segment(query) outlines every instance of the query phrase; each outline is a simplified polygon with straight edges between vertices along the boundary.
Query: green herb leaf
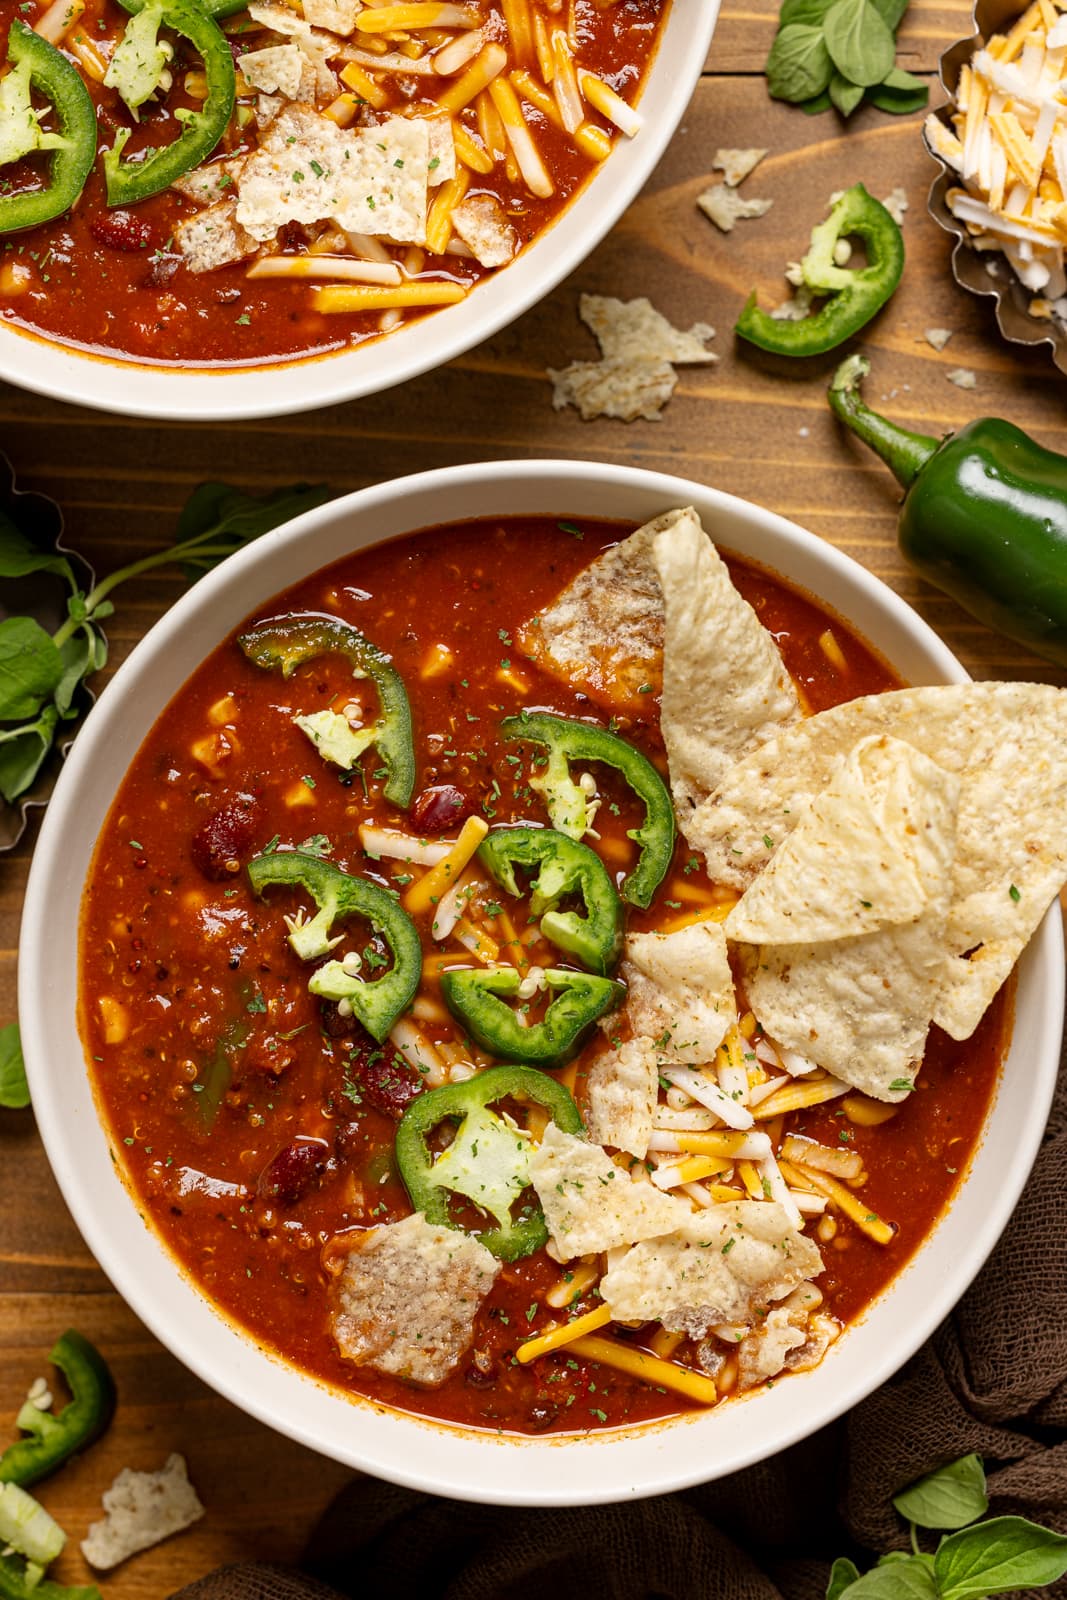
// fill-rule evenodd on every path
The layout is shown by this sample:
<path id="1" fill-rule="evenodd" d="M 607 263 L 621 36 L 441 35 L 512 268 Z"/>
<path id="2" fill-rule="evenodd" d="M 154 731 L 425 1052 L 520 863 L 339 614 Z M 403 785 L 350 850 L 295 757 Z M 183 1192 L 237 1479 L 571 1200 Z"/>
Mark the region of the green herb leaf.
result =
<path id="1" fill-rule="evenodd" d="M 85 678 L 105 664 L 107 657 L 107 644 L 102 633 L 90 624 L 85 624 L 76 635 L 64 642 L 60 649 L 63 665 L 63 675 L 54 692 L 54 702 L 60 716 L 65 719 L 76 715 L 73 705 L 74 696 L 79 685 Z"/>
<path id="2" fill-rule="evenodd" d="M 216 565 L 227 556 L 271 529 L 323 503 L 332 493 L 326 486 L 300 484 L 280 489 L 262 497 L 250 495 L 221 483 L 207 483 L 196 489 L 182 511 L 177 530 L 176 547 L 160 559 L 180 560 L 187 576 L 194 577 Z"/>
<path id="3" fill-rule="evenodd" d="M 835 1600 L 939 1600 L 937 1584 L 928 1564 L 921 1557 L 904 1555 L 902 1559 L 874 1567 L 840 1592 Z"/>
<path id="4" fill-rule="evenodd" d="M 1067 1538 L 1017 1516 L 1004 1516 L 966 1528 L 943 1539 L 934 1557 L 934 1571 L 942 1600 L 970 1600 L 1053 1583 L 1067 1573 Z"/>
<path id="5" fill-rule="evenodd" d="M 888 88 L 884 84 L 870 87 L 865 91 L 869 100 L 877 109 L 896 115 L 906 115 L 924 109 L 928 103 L 929 94 L 927 86 L 923 85 L 920 89 L 908 91 Z"/>
<path id="6" fill-rule="evenodd" d="M 895 43 L 892 33 L 871 0 L 838 0 L 826 16 L 823 26 L 823 40 L 833 65 L 852 84 L 866 86 L 879 84 L 893 68 L 895 59 Z"/>
<path id="7" fill-rule="evenodd" d="M 800 108 L 805 114 L 810 116 L 819 114 L 831 109 L 832 103 L 828 92 L 824 91 L 820 94 L 800 103 Z"/>
<path id="8" fill-rule="evenodd" d="M 11 1023 L 0 1030 L 0 1106 L 12 1109 L 22 1109 L 29 1105 L 30 1099 L 28 1084 L 26 1079 L 18 1023 Z"/>
<path id="9" fill-rule="evenodd" d="M 985 1515 L 989 1505 L 982 1460 L 977 1454 L 970 1454 L 921 1478 L 894 1497 L 892 1503 L 901 1516 L 921 1527 L 940 1530 L 957 1530 Z"/>
<path id="10" fill-rule="evenodd" d="M 851 82 L 836 71 L 829 86 L 829 97 L 836 109 L 847 119 L 863 100 L 866 91 L 863 86 Z"/>
<path id="11" fill-rule="evenodd" d="M 827 89 L 833 72 L 833 65 L 820 26 L 792 23 L 780 29 L 773 43 L 765 68 L 769 94 L 774 98 L 796 103 L 806 101 Z M 846 0 L 836 0 L 839 5 Z"/>
<path id="12" fill-rule="evenodd" d="M 802 24 L 820 27 L 828 12 L 837 0 L 784 0 L 779 13 L 779 28 L 783 28 L 791 24 Z"/>
<path id="13" fill-rule="evenodd" d="M 895 65 L 882 81 L 882 88 L 903 91 L 926 91 L 928 87 L 925 80 Z"/>
<path id="14" fill-rule="evenodd" d="M 0 511 L 0 577 L 17 578 L 40 572 L 49 572 L 63 576 L 72 588 L 76 588 L 75 578 L 69 563 L 64 557 L 53 552 L 42 550 L 29 540 L 7 515 Z"/>
<path id="15" fill-rule="evenodd" d="M 0 794 L 6 802 L 11 803 L 31 786 L 51 748 L 59 716 L 54 706 L 50 705 L 43 710 L 39 717 L 19 727 L 0 731 Z"/>
<path id="16" fill-rule="evenodd" d="M 909 0 L 873 0 L 874 5 L 888 28 L 895 35 L 908 8 Z"/>
<path id="17" fill-rule="evenodd" d="M 844 1591 L 857 1581 L 860 1575 L 857 1566 L 847 1558 L 839 1558 L 833 1562 L 825 1600 L 839 1600 Z"/>
<path id="18" fill-rule="evenodd" d="M 63 675 L 63 660 L 51 637 L 32 617 L 12 615 L 0 623 L 0 720 L 15 721 L 36 717 L 53 693 Z"/>

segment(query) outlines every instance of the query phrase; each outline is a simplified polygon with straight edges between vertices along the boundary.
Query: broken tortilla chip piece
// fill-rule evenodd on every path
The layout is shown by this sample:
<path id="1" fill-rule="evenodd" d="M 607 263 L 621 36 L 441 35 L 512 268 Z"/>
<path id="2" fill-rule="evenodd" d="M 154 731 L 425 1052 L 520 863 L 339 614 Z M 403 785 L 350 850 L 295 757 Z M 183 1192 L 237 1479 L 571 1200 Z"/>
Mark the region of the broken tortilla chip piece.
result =
<path id="1" fill-rule="evenodd" d="M 553 385 L 553 404 L 556 410 L 572 404 L 586 421 L 603 416 L 625 421 L 658 420 L 678 381 L 672 363 L 710 364 L 719 358 L 704 347 L 715 331 L 709 324 L 695 323 L 688 331 L 677 329 L 643 297 L 624 302 L 617 298 L 582 294 L 578 314 L 598 339 L 602 359 L 598 362 L 576 362 L 563 369 L 547 369 Z"/>
<path id="2" fill-rule="evenodd" d="M 709 874 L 716 881 L 745 889 L 833 775 L 838 759 L 865 736 L 886 734 L 909 743 L 960 779 L 955 862 L 945 938 L 946 969 L 933 1020 L 956 1039 L 969 1038 L 1067 877 L 1067 691 L 1040 683 L 972 683 L 908 689 L 864 697 L 824 711 L 779 734 L 732 767 L 717 792 L 695 810 L 687 831 L 692 845 L 706 855 Z"/>
<path id="3" fill-rule="evenodd" d="M 582 294 L 579 303 L 579 315 L 597 338 L 604 361 L 620 360 L 648 362 L 666 361 L 687 364 L 709 364 L 717 361 L 717 356 L 705 348 L 706 341 L 714 336 L 715 329 L 706 323 L 696 323 L 687 331 L 677 329 L 643 296 L 626 302 L 612 297 Z"/>
<path id="4" fill-rule="evenodd" d="M 917 921 L 932 899 L 941 895 L 952 871 L 960 780 L 905 741 L 877 735 L 861 740 L 840 762 L 826 789 L 815 795 L 806 811 L 728 917 L 724 931 L 731 940 L 753 944 L 815 943 L 868 934 L 883 928 Z"/>
<path id="5" fill-rule="evenodd" d="M 768 148 L 720 148 L 716 150 L 712 163 L 713 167 L 723 172 L 725 183 L 732 188 L 738 187 L 743 181 L 769 153 Z"/>
<path id="6" fill-rule="evenodd" d="M 122 1469 L 102 1498 L 105 1518 L 91 1524 L 80 1548 L 91 1566 L 102 1571 L 114 1568 L 134 1554 L 149 1548 L 192 1525 L 204 1515 L 204 1508 L 188 1477 L 185 1458 L 177 1453 L 171 1453 L 162 1469 L 152 1472 Z"/>
<path id="7" fill-rule="evenodd" d="M 692 1212 L 689 1204 L 666 1195 L 643 1179 L 633 1179 L 615 1165 L 600 1146 L 562 1132 L 553 1122 L 548 1124 L 541 1143 L 530 1162 L 530 1180 L 541 1202 L 549 1232 L 562 1261 L 675 1231 Z"/>
<path id="8" fill-rule="evenodd" d="M 553 408 L 560 411 L 569 405 L 578 410 L 583 420 L 588 421 L 603 417 L 629 422 L 641 418 L 657 422 L 677 383 L 677 375 L 668 361 L 640 362 L 622 361 L 576 362 L 563 369 L 546 369 L 553 386 Z"/>
<path id="9" fill-rule="evenodd" d="M 659 581 L 664 617 L 661 729 L 668 756 L 670 782 L 679 826 L 688 838 L 688 821 L 694 807 L 716 789 L 733 762 L 801 717 L 796 692 L 772 637 L 734 586 L 727 569 L 692 508 L 669 513 L 654 523 L 653 557 Z"/>
<path id="10" fill-rule="evenodd" d="M 647 1153 L 657 1098 L 659 1064 L 700 1066 L 711 1061 L 729 1026 L 736 1020 L 736 1008 L 725 934 L 720 923 L 698 922 L 668 934 L 639 933 L 628 936 L 619 975 L 629 987 L 625 1009 L 600 1024 L 610 1038 L 628 1026 L 633 1036 L 598 1055 L 589 1067 L 587 1125 L 592 1139 L 643 1159 Z"/>
<path id="11" fill-rule="evenodd" d="M 601 1297 L 616 1321 L 661 1321 L 664 1327 L 699 1339 L 718 1324 L 745 1324 L 757 1318 L 768 1305 L 785 1297 L 801 1282 L 821 1272 L 823 1263 L 817 1246 L 792 1227 L 783 1208 L 773 1201 L 744 1201 L 713 1206 L 694 1215 L 690 1211 L 676 1232 L 637 1244 L 605 1275 L 600 1284 Z"/>

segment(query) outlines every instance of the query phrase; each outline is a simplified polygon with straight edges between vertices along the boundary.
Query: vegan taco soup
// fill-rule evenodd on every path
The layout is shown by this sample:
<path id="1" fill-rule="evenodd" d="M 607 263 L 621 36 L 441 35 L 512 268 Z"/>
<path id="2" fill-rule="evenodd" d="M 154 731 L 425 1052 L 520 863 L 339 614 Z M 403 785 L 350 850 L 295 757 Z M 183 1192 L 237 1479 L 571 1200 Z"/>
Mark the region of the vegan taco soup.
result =
<path id="1" fill-rule="evenodd" d="M 0 91 L 0 312 L 9 323 L 69 344 L 145 362 L 228 367 L 341 350 L 465 297 L 480 279 L 505 267 L 547 227 L 622 139 L 640 137 L 638 100 L 671 0 L 436 0 L 397 4 L 366 0 L 0 0 L 0 48 L 6 38 L 6 66 Z"/>
<path id="2" fill-rule="evenodd" d="M 1008 1044 L 1014 963 L 1067 875 L 1065 692 L 1043 685 L 982 683 L 908 689 L 845 622 L 768 572 L 719 551 L 690 509 L 642 526 L 513 516 L 428 529 L 352 555 L 278 595 L 213 652 L 164 710 L 123 780 L 98 844 L 82 908 L 79 1014 L 95 1092 L 119 1168 L 143 1215 L 200 1291 L 262 1347 L 351 1395 L 451 1423 L 522 1435 L 611 1429 L 719 1404 L 814 1367 L 929 1235 L 970 1163 Z"/>

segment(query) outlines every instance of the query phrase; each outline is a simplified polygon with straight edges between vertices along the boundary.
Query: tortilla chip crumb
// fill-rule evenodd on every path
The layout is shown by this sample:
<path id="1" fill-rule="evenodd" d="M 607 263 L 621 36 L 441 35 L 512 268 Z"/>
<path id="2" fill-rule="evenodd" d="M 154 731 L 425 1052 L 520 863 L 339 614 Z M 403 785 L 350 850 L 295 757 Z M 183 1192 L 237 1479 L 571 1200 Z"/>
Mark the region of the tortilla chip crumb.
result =
<path id="1" fill-rule="evenodd" d="M 188 1478 L 185 1458 L 173 1452 L 158 1472 L 143 1472 L 124 1468 L 101 1498 L 106 1517 L 92 1524 L 80 1548 L 88 1563 L 98 1570 L 110 1570 L 134 1554 L 148 1548 L 189 1527 L 204 1515 L 204 1508 Z"/>
<path id="2" fill-rule="evenodd" d="M 723 172 L 725 183 L 731 188 L 737 188 L 743 181 L 769 153 L 768 148 L 719 148 L 715 153 L 712 167 Z"/>
<path id="3" fill-rule="evenodd" d="M 800 321 L 809 315 L 814 296 L 812 291 L 804 285 L 799 285 L 796 294 L 772 309 L 769 314 L 773 320 Z"/>
<path id="4" fill-rule="evenodd" d="M 710 364 L 719 359 L 704 347 L 716 330 L 701 322 L 684 331 L 673 326 L 644 296 L 625 302 L 610 296 L 581 295 L 579 313 L 600 344 L 602 359 L 598 362 L 576 362 L 563 369 L 547 369 L 553 385 L 553 405 L 558 411 L 572 404 L 586 421 L 603 416 L 625 421 L 658 420 L 678 381 L 673 363 Z"/>
<path id="5" fill-rule="evenodd" d="M 641 418 L 657 422 L 677 383 L 677 374 L 669 362 L 621 361 L 575 362 L 564 369 L 547 369 L 553 385 L 553 407 L 560 411 L 570 404 L 576 408 L 585 422 L 604 416 L 628 422 Z"/>
<path id="6" fill-rule="evenodd" d="M 909 203 L 906 191 L 898 185 L 883 199 L 882 203 L 898 226 L 902 226 L 904 222 L 904 214 L 909 208 Z"/>
<path id="7" fill-rule="evenodd" d="M 724 184 L 714 184 L 698 196 L 697 205 L 714 225 L 725 234 L 731 232 L 737 221 L 762 217 L 772 207 L 773 201 L 769 199 L 744 199 L 733 189 Z"/>
<path id="8" fill-rule="evenodd" d="M 974 390 L 977 386 L 976 375 L 971 369 L 957 368 L 946 373 L 947 380 L 963 390 Z"/>
<path id="9" fill-rule="evenodd" d="M 927 342 L 934 350 L 939 351 L 943 350 L 953 335 L 953 330 L 935 327 L 924 330 L 924 337 Z"/>

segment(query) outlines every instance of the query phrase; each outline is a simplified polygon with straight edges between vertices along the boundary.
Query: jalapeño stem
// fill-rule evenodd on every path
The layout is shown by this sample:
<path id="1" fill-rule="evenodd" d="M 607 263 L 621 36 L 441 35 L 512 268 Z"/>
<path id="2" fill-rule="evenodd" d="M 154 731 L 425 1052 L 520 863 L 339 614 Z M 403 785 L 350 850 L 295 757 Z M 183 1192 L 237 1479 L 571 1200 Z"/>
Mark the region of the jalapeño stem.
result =
<path id="1" fill-rule="evenodd" d="M 830 406 L 840 420 L 883 459 L 904 489 L 908 489 L 941 446 L 941 440 L 908 431 L 890 422 L 868 408 L 859 396 L 859 385 L 869 371 L 870 364 L 862 355 L 854 354 L 845 360 L 836 370 L 828 392 Z"/>

